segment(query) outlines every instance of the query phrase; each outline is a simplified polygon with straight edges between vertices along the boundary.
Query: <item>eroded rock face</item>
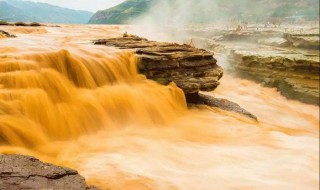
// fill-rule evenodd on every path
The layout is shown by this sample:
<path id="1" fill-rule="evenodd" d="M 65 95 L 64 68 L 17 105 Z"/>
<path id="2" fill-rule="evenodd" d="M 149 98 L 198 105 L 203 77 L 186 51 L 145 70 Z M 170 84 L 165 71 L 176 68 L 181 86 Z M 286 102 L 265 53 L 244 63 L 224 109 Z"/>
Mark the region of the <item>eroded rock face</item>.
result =
<path id="1" fill-rule="evenodd" d="M 93 41 L 95 45 L 104 45 L 117 47 L 123 49 L 134 49 L 140 60 L 138 66 L 140 73 L 144 74 L 148 79 L 151 79 L 165 85 L 169 84 L 170 82 L 174 82 L 183 90 L 185 94 L 192 94 L 201 91 L 213 91 L 219 84 L 219 80 L 223 75 L 223 69 L 217 65 L 217 61 L 213 58 L 213 54 L 203 49 L 198 49 L 188 45 L 181 45 L 173 43 L 169 43 L 150 41 L 146 39 L 134 36 L 130 37 L 117 38 Z"/>
<path id="2" fill-rule="evenodd" d="M 193 39 L 207 49 L 229 55 L 225 62 L 227 70 L 231 73 L 244 78 L 253 80 L 269 87 L 275 87 L 285 96 L 289 98 L 301 101 L 305 103 L 319 105 L 319 76 L 320 72 L 319 53 L 319 31 L 318 27 L 304 26 L 299 27 L 287 25 L 281 28 L 262 28 L 258 25 L 247 30 L 235 31 L 234 29 L 218 28 L 205 28 L 187 29 Z"/>
<path id="3" fill-rule="evenodd" d="M 305 55 L 287 51 L 273 51 L 275 50 L 261 52 L 237 50 L 235 51 L 231 51 L 231 56 L 234 61 L 233 65 L 241 76 L 258 81 L 267 86 L 278 88 L 283 95 L 287 97 L 299 100 L 306 103 L 319 105 L 319 77 L 320 65 L 318 55 L 314 54 Z"/>
<path id="4" fill-rule="evenodd" d="M 45 189 L 60 190 L 64 189 L 73 190 L 93 190 L 97 188 L 87 186 L 84 178 L 78 174 L 78 172 L 74 170 L 57 166 L 50 164 L 44 163 L 33 157 L 18 155 L 0 155 L 0 189 L 13 189 L 17 190 L 22 189 Z"/>

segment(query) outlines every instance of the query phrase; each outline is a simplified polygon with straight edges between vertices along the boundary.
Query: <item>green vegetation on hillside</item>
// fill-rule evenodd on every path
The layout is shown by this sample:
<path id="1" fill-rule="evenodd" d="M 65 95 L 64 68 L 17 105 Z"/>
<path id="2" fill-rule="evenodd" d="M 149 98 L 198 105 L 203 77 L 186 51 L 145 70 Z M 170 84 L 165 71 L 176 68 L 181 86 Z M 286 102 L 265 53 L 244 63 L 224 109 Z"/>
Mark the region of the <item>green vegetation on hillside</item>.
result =
<path id="1" fill-rule="evenodd" d="M 32 19 L 32 17 L 28 15 L 22 10 L 11 5 L 6 2 L 2 1 L 0 1 L 0 20 L 9 21 L 18 21 L 19 19 L 23 19 L 27 20 Z"/>
<path id="2" fill-rule="evenodd" d="M 90 19 L 89 23 L 96 24 L 125 24 L 129 22 L 130 20 L 135 18 L 141 15 L 149 10 L 154 1 L 155 0 L 128 0 L 112 8 L 101 11 L 99 11 Z"/>
<path id="3" fill-rule="evenodd" d="M 188 17 L 190 22 L 205 22 L 229 20 L 233 19 L 261 22 L 268 20 L 271 17 L 284 17 L 302 18 L 310 20 L 314 20 L 319 18 L 319 0 L 281 0 L 283 1 L 275 0 L 190 0 L 186 1 L 180 0 L 164 0 L 160 1 L 152 0 L 128 0 L 112 8 L 97 12 L 90 20 L 89 23 L 100 24 L 126 24 L 144 14 L 149 13 L 153 16 L 160 14 L 159 17 L 164 16 L 172 16 L 172 20 L 180 14 L 181 17 Z M 170 5 L 171 12 L 167 11 L 168 7 L 164 7 L 163 10 L 158 8 L 156 13 L 153 9 L 153 5 L 161 5 L 162 1 L 164 5 Z M 171 15 L 161 15 L 164 12 L 168 12 Z M 186 4 L 189 4 L 188 9 L 183 9 Z M 185 12 L 184 14 L 181 14 L 182 9 Z M 191 14 L 190 18 L 185 14 Z"/>

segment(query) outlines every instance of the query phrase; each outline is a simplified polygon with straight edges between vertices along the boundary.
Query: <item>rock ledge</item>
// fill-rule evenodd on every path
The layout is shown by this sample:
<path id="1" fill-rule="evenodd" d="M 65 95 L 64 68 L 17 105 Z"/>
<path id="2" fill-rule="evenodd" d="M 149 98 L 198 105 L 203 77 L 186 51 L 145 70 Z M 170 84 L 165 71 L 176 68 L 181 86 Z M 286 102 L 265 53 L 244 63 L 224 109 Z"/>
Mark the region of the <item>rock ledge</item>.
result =
<path id="1" fill-rule="evenodd" d="M 146 77 L 165 85 L 169 84 L 170 82 L 174 82 L 183 90 L 185 94 L 192 94 L 201 91 L 212 91 L 219 85 L 219 81 L 223 74 L 223 69 L 215 63 L 218 61 L 213 57 L 213 53 L 187 45 L 181 45 L 174 43 L 170 43 L 150 41 L 146 39 L 135 36 L 127 36 L 129 37 L 107 39 L 97 40 L 93 42 L 96 45 L 100 45 L 113 46 L 122 49 L 130 49 L 134 50 L 140 59 L 138 67 L 140 73 L 146 75 Z"/>
<path id="2" fill-rule="evenodd" d="M 59 190 L 63 189 L 74 190 L 93 190 L 97 188 L 87 186 L 84 178 L 79 175 L 77 171 L 67 168 L 56 166 L 50 164 L 44 163 L 37 159 L 33 157 L 26 156 L 20 155 L 0 155 L 0 189 L 46 189 Z"/>

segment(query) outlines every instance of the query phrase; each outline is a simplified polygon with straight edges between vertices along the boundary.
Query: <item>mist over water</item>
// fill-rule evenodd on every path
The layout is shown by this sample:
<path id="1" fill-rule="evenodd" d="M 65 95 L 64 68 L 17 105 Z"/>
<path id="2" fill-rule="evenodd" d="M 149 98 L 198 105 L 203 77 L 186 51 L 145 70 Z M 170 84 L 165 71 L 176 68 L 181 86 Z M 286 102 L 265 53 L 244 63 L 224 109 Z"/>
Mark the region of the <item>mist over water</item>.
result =
<path id="1" fill-rule="evenodd" d="M 131 19 L 130 23 L 134 27 L 129 29 L 130 33 L 159 41 L 173 41 L 183 43 L 190 43 L 189 34 L 185 31 L 186 27 L 194 29 L 198 29 L 207 23 L 211 27 L 222 28 L 226 26 L 236 29 L 238 25 L 245 23 L 251 24 L 256 23 L 264 25 L 270 21 L 278 18 L 279 14 L 289 14 L 284 17 L 290 18 L 287 22 L 293 22 L 289 20 L 296 17 L 303 17 L 304 19 L 317 21 L 319 10 L 319 0 L 285 0 L 280 2 L 276 0 L 198 0 L 169 0 L 153 1 L 151 0 L 151 5 L 147 12 L 136 18 Z"/>
<path id="2" fill-rule="evenodd" d="M 164 41 L 168 40 L 173 41 L 173 40 L 178 41 L 184 40 L 187 34 L 181 31 L 180 30 L 193 23 L 198 22 L 209 22 L 213 18 L 218 18 L 219 12 L 220 12 L 216 1 L 204 0 L 191 0 L 187 1 L 181 0 L 163 0 L 161 1 L 154 1 L 151 6 L 150 10 L 143 14 L 139 17 L 131 21 L 134 26 L 130 31 L 131 33 L 143 36 L 149 39 L 155 39 Z"/>
<path id="3" fill-rule="evenodd" d="M 242 189 L 314 189 L 319 187 L 319 107 L 288 100 L 279 94 L 275 89 L 265 88 L 250 81 L 234 78 L 226 74 L 219 87 L 213 95 L 234 101 L 258 116 L 259 123 L 237 114 L 207 107 L 199 107 L 187 108 L 183 92 L 174 85 L 162 86 L 138 74 L 136 70 L 136 59 L 133 53 L 100 46 L 92 46 L 89 41 L 93 39 L 122 36 L 121 31 L 129 29 L 125 27 L 109 26 L 88 26 L 66 25 L 60 28 L 44 28 L 15 31 L 19 39 L 0 39 L 0 153 L 18 153 L 36 156 L 45 161 L 76 169 L 92 184 L 104 189 L 131 190 L 157 189 L 161 190 Z M 34 30 L 47 31 L 40 34 Z M 17 30 L 11 26 L 9 32 Z"/>
<path id="4" fill-rule="evenodd" d="M 145 37 L 149 39 L 160 41 L 172 41 L 182 43 L 191 43 L 188 41 L 189 34 L 184 30 L 188 27 L 196 29 L 202 24 L 221 25 L 222 23 L 226 24 L 230 24 L 235 27 L 246 19 L 240 17 L 243 12 L 251 12 L 247 10 L 251 8 L 254 9 L 252 2 L 249 0 L 239 1 L 204 0 L 162 0 L 160 1 L 151 1 L 151 8 L 145 13 L 130 21 L 133 27 L 129 29 L 130 33 Z M 264 12 L 271 12 L 272 10 L 265 8 Z M 258 6 L 261 3 L 254 3 L 254 6 Z M 234 10 L 231 13 L 230 10 Z"/>

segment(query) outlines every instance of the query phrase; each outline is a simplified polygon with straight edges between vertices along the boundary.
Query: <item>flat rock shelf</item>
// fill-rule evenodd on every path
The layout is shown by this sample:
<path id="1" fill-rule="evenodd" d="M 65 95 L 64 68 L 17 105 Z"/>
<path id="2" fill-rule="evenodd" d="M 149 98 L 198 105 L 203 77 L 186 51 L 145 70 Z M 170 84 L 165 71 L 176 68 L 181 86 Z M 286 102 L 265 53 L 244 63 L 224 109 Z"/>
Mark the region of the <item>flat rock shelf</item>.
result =
<path id="1" fill-rule="evenodd" d="M 95 45 L 104 45 L 117 47 L 121 49 L 134 49 L 140 60 L 138 67 L 140 73 L 144 74 L 149 79 L 151 79 L 165 85 L 169 84 L 170 82 L 174 82 L 183 90 L 185 94 L 193 94 L 202 91 L 212 91 L 218 87 L 220 78 L 223 76 L 223 69 L 217 65 L 217 60 L 213 57 L 213 53 L 187 45 L 182 45 L 170 43 L 150 41 L 144 38 L 135 36 L 131 37 L 105 39 L 93 41 Z"/>

